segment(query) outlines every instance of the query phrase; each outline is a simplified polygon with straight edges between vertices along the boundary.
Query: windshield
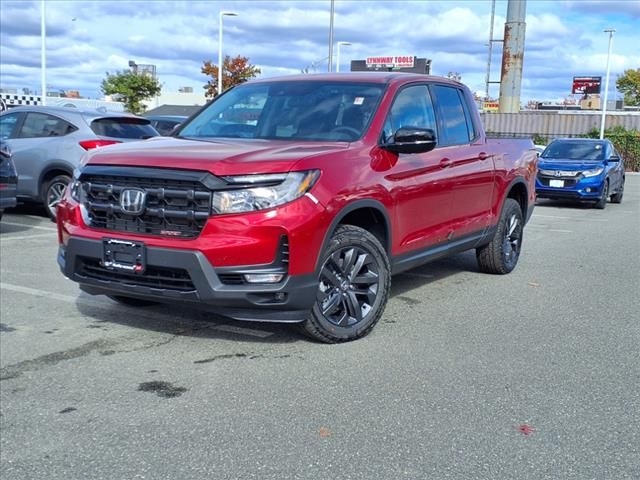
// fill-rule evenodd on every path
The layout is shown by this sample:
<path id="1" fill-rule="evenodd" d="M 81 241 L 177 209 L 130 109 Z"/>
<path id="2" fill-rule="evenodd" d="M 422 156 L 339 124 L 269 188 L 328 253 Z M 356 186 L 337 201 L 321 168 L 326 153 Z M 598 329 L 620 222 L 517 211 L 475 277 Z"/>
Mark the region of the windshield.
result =
<path id="1" fill-rule="evenodd" d="M 556 141 L 551 143 L 541 155 L 542 158 L 570 160 L 604 160 L 604 144 L 594 142 Z"/>
<path id="2" fill-rule="evenodd" d="M 179 136 L 194 138 L 236 138 L 352 141 L 359 139 L 364 133 L 384 91 L 385 86 L 376 84 L 361 84 L 348 82 L 292 81 L 288 82 L 249 84 L 237 87 L 225 94 L 204 110 L 183 128 Z"/>

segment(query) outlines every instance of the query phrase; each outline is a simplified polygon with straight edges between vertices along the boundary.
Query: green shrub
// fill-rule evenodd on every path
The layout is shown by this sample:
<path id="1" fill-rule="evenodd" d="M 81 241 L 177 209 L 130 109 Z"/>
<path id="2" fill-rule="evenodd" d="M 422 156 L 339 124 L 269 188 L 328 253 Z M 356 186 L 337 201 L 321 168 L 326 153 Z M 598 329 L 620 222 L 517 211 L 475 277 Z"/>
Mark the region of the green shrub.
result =
<path id="1" fill-rule="evenodd" d="M 621 126 L 616 126 L 612 128 L 605 129 L 604 136 L 611 141 L 622 156 L 625 162 L 626 171 L 640 171 L 640 131 L 634 130 L 628 130 Z M 588 138 L 599 138 L 599 130 L 594 128 L 585 136 Z"/>

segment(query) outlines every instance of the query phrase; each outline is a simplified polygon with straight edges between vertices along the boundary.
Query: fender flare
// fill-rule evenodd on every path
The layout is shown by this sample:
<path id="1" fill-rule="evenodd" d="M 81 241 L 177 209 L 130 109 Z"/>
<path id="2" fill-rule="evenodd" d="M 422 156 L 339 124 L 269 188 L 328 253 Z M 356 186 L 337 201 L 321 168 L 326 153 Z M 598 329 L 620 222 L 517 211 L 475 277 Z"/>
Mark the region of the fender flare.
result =
<path id="1" fill-rule="evenodd" d="M 391 223 L 385 206 L 379 201 L 371 199 L 364 199 L 360 200 L 356 200 L 343 207 L 334 217 L 324 236 L 320 252 L 321 253 L 325 250 L 333 234 L 342 220 L 350 213 L 361 208 L 372 208 L 379 212 L 384 220 L 386 235 L 385 241 L 387 254 L 390 259 L 391 253 Z M 316 267 L 315 271 L 317 272 L 320 267 L 320 254 L 316 262 Z"/>

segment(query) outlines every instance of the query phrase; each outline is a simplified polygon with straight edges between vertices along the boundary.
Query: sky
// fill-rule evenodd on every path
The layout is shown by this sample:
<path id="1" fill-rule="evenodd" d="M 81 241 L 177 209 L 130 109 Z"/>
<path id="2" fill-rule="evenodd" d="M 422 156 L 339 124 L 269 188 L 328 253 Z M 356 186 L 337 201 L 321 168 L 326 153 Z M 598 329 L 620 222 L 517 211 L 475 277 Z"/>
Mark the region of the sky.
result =
<path id="1" fill-rule="evenodd" d="M 224 17 L 223 44 L 224 54 L 245 56 L 262 70 L 261 78 L 300 73 L 301 69 L 317 64 L 317 72 L 326 71 L 328 50 L 330 0 L 282 1 L 213 1 L 46 0 L 47 90 L 79 90 L 82 96 L 101 97 L 100 84 L 106 73 L 127 69 L 129 60 L 142 64 L 155 64 L 164 91 L 176 91 L 185 85 L 200 90 L 208 79 L 199 71 L 204 60 L 218 61 L 218 11 L 234 11 L 238 17 Z M 455 71 L 473 91 L 484 92 L 491 5 L 491 0 L 459 1 L 405 1 L 335 0 L 334 40 L 353 43 L 341 48 L 341 71 L 347 71 L 350 60 L 376 56 L 413 55 L 432 59 L 432 74 L 445 76 Z M 608 40 L 605 28 L 615 28 L 611 60 L 611 94 L 617 75 L 630 68 L 640 68 L 640 0 L 528 0 L 527 8 L 522 100 L 560 100 L 570 94 L 573 76 L 605 76 Z M 0 87 L 40 89 L 40 0 L 0 0 Z M 507 1 L 497 0 L 494 38 L 502 38 Z M 501 43 L 495 43 L 491 80 L 500 80 Z M 497 98 L 499 86 L 493 84 L 490 95 Z"/>

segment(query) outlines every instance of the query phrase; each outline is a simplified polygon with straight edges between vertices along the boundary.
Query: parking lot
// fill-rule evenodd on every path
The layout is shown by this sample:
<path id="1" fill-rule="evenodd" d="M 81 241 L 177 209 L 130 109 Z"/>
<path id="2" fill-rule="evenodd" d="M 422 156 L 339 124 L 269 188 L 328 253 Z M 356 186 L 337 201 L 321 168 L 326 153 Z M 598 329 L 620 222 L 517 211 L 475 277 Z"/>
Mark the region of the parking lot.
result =
<path id="1" fill-rule="evenodd" d="M 7 479 L 329 479 L 457 478 L 462 479 L 634 479 L 640 478 L 640 328 L 638 305 L 640 287 L 640 176 L 628 175 L 624 203 L 601 210 L 541 200 L 527 229 L 520 264 L 510 276 L 478 274 L 474 253 L 465 253 L 394 277 L 392 297 L 381 322 L 366 339 L 333 346 L 310 342 L 289 326 L 235 322 L 202 312 L 162 306 L 134 309 L 82 293 L 61 275 L 56 264 L 57 239 L 54 224 L 30 210 L 5 214 L 0 225 L 1 284 L 0 323 L 1 458 L 0 475 Z"/>

